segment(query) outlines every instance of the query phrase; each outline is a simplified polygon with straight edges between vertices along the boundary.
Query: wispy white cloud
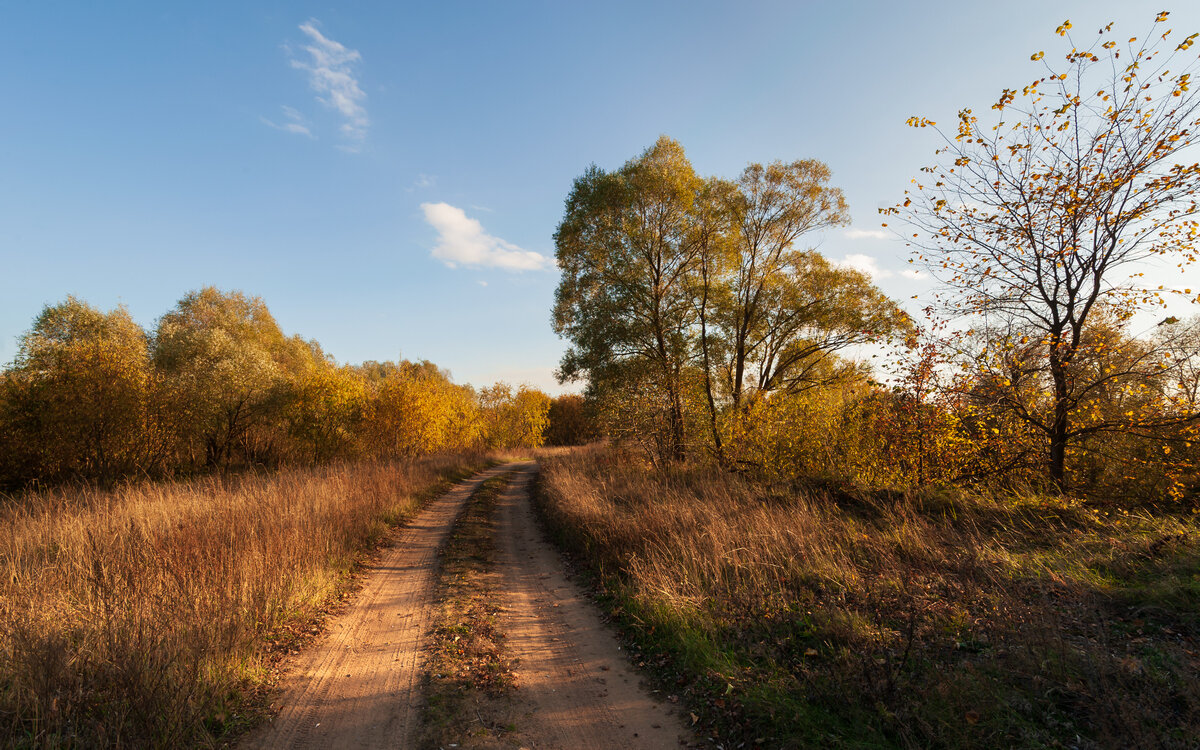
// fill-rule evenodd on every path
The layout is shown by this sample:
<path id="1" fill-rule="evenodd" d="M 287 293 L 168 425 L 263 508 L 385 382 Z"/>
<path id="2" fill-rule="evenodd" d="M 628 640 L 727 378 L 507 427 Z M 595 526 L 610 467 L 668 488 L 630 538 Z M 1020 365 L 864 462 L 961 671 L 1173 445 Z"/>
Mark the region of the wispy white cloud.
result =
<path id="1" fill-rule="evenodd" d="M 843 259 L 831 261 L 834 265 L 846 268 L 851 268 L 859 271 L 874 279 L 891 277 L 893 272 L 879 268 L 877 260 L 874 257 L 863 254 L 848 254 Z"/>
<path id="2" fill-rule="evenodd" d="M 308 73 L 310 87 L 316 92 L 318 101 L 339 113 L 343 121 L 339 129 L 346 141 L 340 148 L 352 152 L 360 150 L 366 138 L 370 122 L 365 105 L 367 96 L 360 86 L 354 70 L 363 58 L 357 50 L 349 49 L 342 44 L 323 35 L 317 27 L 318 22 L 311 19 L 298 27 L 311 41 L 302 48 L 307 54 L 306 60 L 294 57 L 289 61 L 292 67 Z"/>
<path id="3" fill-rule="evenodd" d="M 410 185 L 404 188 L 405 192 L 411 193 L 418 190 L 426 190 L 435 186 L 437 179 L 436 175 L 431 175 L 420 173 L 417 177 Z"/>
<path id="4" fill-rule="evenodd" d="M 315 138 L 305 118 L 294 108 L 285 105 L 281 107 L 285 119 L 282 123 L 277 123 L 265 117 L 260 117 L 260 121 L 273 128 L 287 132 L 306 136 L 310 138 Z"/>
<path id="5" fill-rule="evenodd" d="M 922 270 L 913 268 L 909 268 L 900 272 L 900 276 L 911 279 L 923 279 L 927 277 L 927 274 Z"/>
<path id="6" fill-rule="evenodd" d="M 421 207 L 427 222 L 438 231 L 438 242 L 430 255 L 452 268 L 459 266 L 478 267 L 492 267 L 518 271 L 543 269 L 553 264 L 551 259 L 537 252 L 529 251 L 486 233 L 479 221 L 468 217 L 462 209 L 445 203 L 422 203 Z"/>
<path id="7" fill-rule="evenodd" d="M 881 230 L 869 230 L 863 229 L 851 228 L 843 231 L 843 235 L 849 239 L 888 239 L 891 235 Z"/>

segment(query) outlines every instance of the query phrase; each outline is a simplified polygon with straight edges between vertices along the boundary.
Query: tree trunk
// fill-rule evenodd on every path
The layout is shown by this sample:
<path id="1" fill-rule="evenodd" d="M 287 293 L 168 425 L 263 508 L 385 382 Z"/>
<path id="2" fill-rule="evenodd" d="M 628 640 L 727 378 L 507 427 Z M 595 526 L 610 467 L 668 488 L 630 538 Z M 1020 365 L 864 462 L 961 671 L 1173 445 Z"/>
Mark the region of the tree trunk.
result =
<path id="1" fill-rule="evenodd" d="M 708 295 L 709 283 L 707 270 L 703 270 L 704 294 L 700 304 L 699 315 L 701 327 L 701 346 L 702 352 L 706 394 L 709 416 L 709 424 L 714 444 L 714 450 L 719 466 L 725 467 L 727 463 L 717 422 L 717 411 L 713 392 L 710 350 L 707 332 L 707 315 Z"/>
<path id="2" fill-rule="evenodd" d="M 736 342 L 734 356 L 734 375 L 732 387 L 732 404 L 734 412 L 740 414 L 741 410 L 741 400 L 744 376 L 745 365 L 744 344 L 740 340 Z"/>
<path id="3" fill-rule="evenodd" d="M 728 465 L 725 455 L 721 436 L 717 421 L 717 412 L 712 387 L 711 377 L 708 370 L 708 355 L 706 350 L 705 355 L 705 381 L 707 402 L 709 414 L 709 424 L 714 444 L 714 450 L 719 466 L 724 467 Z"/>
<path id="4" fill-rule="evenodd" d="M 1059 491 L 1065 493 L 1068 488 L 1066 477 L 1065 463 L 1069 424 L 1068 388 L 1066 366 L 1058 356 L 1051 354 L 1050 367 L 1054 385 L 1054 416 L 1049 435 L 1049 476 Z"/>
<path id="5" fill-rule="evenodd" d="M 670 448 L 672 461 L 681 462 L 685 459 L 684 440 L 683 411 L 678 381 L 672 383 L 670 398 L 671 398 L 671 411 L 670 415 L 671 427 L 671 444 Z"/>

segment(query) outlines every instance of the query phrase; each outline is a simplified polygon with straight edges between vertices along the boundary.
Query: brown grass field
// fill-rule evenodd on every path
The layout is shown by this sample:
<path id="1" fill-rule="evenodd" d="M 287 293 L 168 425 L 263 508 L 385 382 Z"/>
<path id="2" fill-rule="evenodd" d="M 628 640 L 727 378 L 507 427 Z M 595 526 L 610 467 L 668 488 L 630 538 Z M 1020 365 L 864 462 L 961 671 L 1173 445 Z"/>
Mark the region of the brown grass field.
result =
<path id="1" fill-rule="evenodd" d="M 1101 503 L 943 489 L 906 494 L 756 483 L 707 469 L 678 469 L 657 475 L 619 452 L 541 450 L 540 511 L 554 538 L 573 555 L 664 695 L 678 701 L 702 736 L 723 747 L 1197 747 L 1200 736 L 1200 518 L 1184 509 L 1123 508 Z M 407 463 L 364 463 L 138 484 L 113 489 L 65 488 L 6 498 L 0 506 L 0 731 L 17 747 L 220 746 L 258 719 L 278 661 L 316 632 L 323 617 L 354 585 L 354 572 L 373 548 L 452 478 L 484 464 L 482 457 L 442 457 Z"/>
<path id="2" fill-rule="evenodd" d="M 614 613 L 661 689 L 680 698 L 698 728 L 721 747 L 777 747 L 1198 747 L 1200 738 L 1200 525 L 1196 514 L 943 490 L 906 495 L 756 484 L 708 470 L 682 470 L 653 475 L 628 456 L 600 452 L 547 460 L 539 491 L 541 513 L 551 532 L 591 576 L 602 603 Z"/>
<path id="3" fill-rule="evenodd" d="M 18 747 L 213 746 L 232 736 L 256 718 L 275 663 L 314 630 L 326 609 L 352 586 L 352 573 L 370 549 L 386 539 L 390 526 L 402 522 L 449 481 L 485 463 L 479 456 L 427 458 L 409 463 L 362 463 L 157 483 L 135 483 L 110 491 L 88 488 L 61 489 L 8 498 L 0 506 L 0 733 Z"/>

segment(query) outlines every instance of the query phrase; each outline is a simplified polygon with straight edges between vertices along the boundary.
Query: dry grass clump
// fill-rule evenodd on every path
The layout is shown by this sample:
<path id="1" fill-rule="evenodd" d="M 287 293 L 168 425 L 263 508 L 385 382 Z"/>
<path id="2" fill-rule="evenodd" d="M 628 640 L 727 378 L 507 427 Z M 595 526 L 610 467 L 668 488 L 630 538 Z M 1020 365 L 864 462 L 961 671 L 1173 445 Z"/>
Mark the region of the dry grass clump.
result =
<path id="1" fill-rule="evenodd" d="M 345 583 L 346 575 L 367 548 L 382 540 L 390 526 L 412 513 L 445 477 L 466 472 L 483 462 L 467 457 L 439 457 L 407 463 L 342 464 L 259 475 L 213 476 L 180 482 L 135 484 L 109 492 L 90 488 L 62 489 L 10 498 L 0 508 L 0 731 L 11 745 L 56 747 L 210 745 L 251 721 L 257 703 L 248 697 L 266 681 L 272 652 L 284 647 Z"/>
<path id="2" fill-rule="evenodd" d="M 550 460 L 543 473 L 540 504 L 550 527 L 597 575 L 609 603 L 673 690 L 679 690 L 717 742 L 782 747 L 828 746 L 982 747 L 986 746 L 1193 747 L 1200 743 L 1200 684 L 1195 680 L 1200 622 L 1200 527 L 1195 516 L 1132 514 L 1042 498 L 1004 498 L 949 491 L 887 495 L 760 485 L 703 469 L 654 475 L 627 459 L 601 454 Z"/>

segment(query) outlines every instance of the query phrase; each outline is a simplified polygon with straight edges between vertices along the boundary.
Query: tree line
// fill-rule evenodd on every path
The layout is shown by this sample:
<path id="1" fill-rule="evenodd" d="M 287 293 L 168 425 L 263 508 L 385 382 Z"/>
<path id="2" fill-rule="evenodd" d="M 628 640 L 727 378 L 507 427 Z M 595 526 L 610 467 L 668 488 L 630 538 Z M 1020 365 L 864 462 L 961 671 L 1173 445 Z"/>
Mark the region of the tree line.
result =
<path id="1" fill-rule="evenodd" d="M 1149 498 L 1194 496 L 1198 483 L 1200 321 L 1165 317 L 1147 330 L 1145 321 L 1174 293 L 1191 299 L 1192 290 L 1144 284 L 1148 263 L 1159 259 L 1183 269 L 1195 259 L 1200 165 L 1185 160 L 1200 134 L 1200 98 L 1191 89 L 1197 35 L 1173 39 L 1163 12 L 1143 39 L 1119 37 L 1110 24 L 1087 44 L 1072 38 L 1068 21 L 1056 30 L 1072 47 L 1057 67 L 1035 52 L 1046 73 L 1020 90 L 1005 89 L 987 123 L 965 108 L 932 166 L 925 167 L 902 203 L 881 213 L 902 218 L 898 234 L 914 249 L 916 265 L 940 283 L 921 320 L 915 320 L 858 272 L 831 263 L 810 246 L 821 231 L 848 223 L 848 208 L 826 165 L 812 160 L 749 165 L 735 180 L 697 176 L 679 143 L 665 137 L 615 171 L 591 167 L 573 183 L 555 239 L 561 277 L 552 325 L 570 343 L 558 373 L 564 381 L 583 381 L 609 435 L 639 447 L 658 465 L 697 460 L 777 478 L 820 477 L 878 486 L 981 481 Z M 881 369 L 862 364 L 863 344 L 892 347 Z M 936 122 L 914 116 L 909 125 L 936 128 Z"/>
<path id="2" fill-rule="evenodd" d="M 565 443 L 582 438 L 587 424 L 570 425 L 572 399 L 555 401 L 537 389 L 500 383 L 480 389 L 454 383 L 448 372 L 427 361 L 367 362 L 359 366 L 339 365 L 314 341 L 284 334 L 261 299 L 209 287 L 187 294 L 147 332 L 122 307 L 104 312 L 75 297 L 45 308 L 20 340 L 17 358 L 0 375 L 0 485 L 14 487 L 29 483 L 77 479 L 111 480 L 132 475 L 162 475 L 247 465 L 324 462 L 344 458 L 412 458 L 430 453 L 539 446 L 545 441 L 553 405 L 559 418 L 552 437 Z"/>

